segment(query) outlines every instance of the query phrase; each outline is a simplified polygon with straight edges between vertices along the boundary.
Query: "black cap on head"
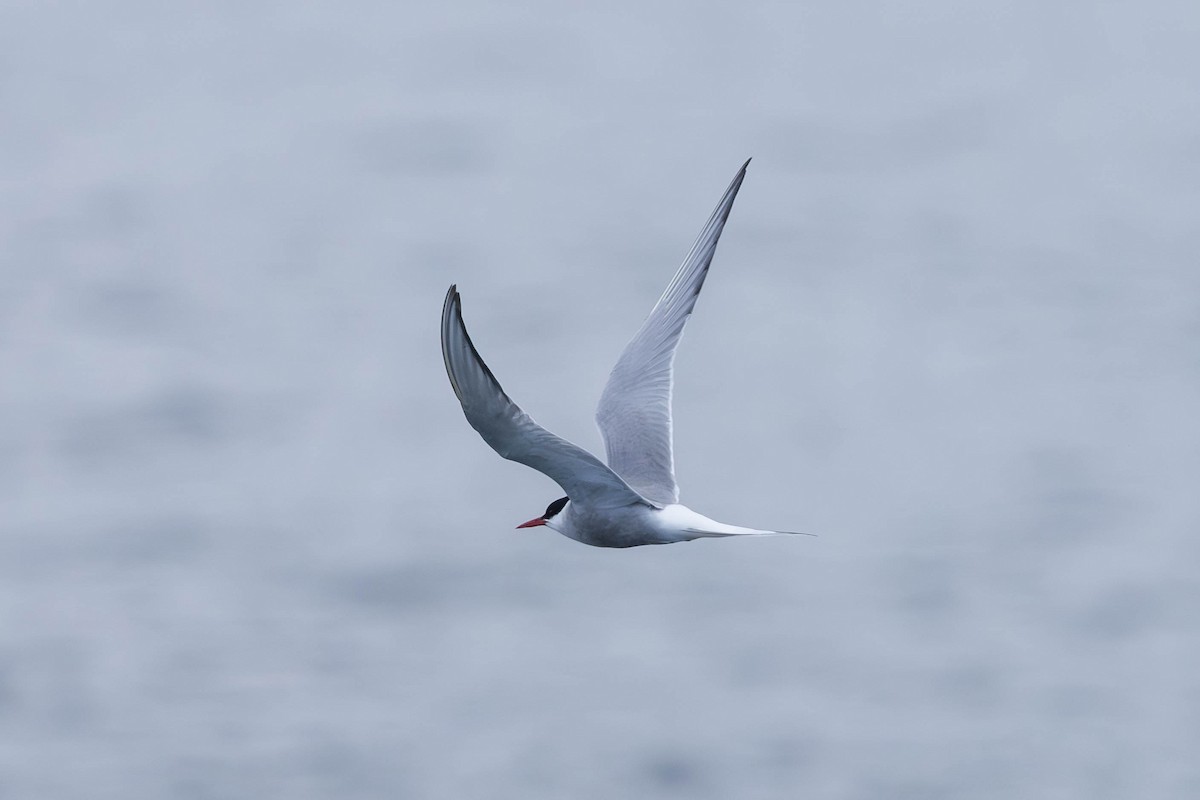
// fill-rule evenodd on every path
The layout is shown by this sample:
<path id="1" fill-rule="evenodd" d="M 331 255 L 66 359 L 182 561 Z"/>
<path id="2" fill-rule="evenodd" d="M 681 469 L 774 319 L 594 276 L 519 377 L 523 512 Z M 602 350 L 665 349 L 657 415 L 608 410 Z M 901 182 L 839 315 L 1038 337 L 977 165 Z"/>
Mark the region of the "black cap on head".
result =
<path id="1" fill-rule="evenodd" d="M 547 508 L 543 516 L 543 519 L 549 519 L 561 512 L 569 500 L 569 497 L 563 497 L 551 503 Z"/>

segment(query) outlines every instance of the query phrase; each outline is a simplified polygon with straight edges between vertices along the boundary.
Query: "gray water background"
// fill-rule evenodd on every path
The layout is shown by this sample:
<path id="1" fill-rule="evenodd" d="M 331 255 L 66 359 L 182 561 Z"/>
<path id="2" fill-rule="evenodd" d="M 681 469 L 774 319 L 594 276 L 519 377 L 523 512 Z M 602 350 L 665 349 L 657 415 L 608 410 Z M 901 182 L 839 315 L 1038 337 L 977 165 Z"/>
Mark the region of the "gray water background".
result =
<path id="1" fill-rule="evenodd" d="M 9 2 L 0 6 L 0 790 L 3 798 L 1186 798 L 1200 796 L 1200 268 L 1200 14 L 1192 3 L 655 3 Z M 625 551 L 592 550 L 549 532 L 512 530 L 560 494 L 547 478 L 496 457 L 465 423 L 443 373 L 436 333 L 444 290 L 457 281 L 474 338 L 509 392 L 551 430 L 598 450 L 591 412 L 612 362 L 655 299 L 744 157 L 755 157 L 677 363 L 676 446 L 684 502 L 721 521 L 815 531 L 821 537 L 720 541 Z"/>

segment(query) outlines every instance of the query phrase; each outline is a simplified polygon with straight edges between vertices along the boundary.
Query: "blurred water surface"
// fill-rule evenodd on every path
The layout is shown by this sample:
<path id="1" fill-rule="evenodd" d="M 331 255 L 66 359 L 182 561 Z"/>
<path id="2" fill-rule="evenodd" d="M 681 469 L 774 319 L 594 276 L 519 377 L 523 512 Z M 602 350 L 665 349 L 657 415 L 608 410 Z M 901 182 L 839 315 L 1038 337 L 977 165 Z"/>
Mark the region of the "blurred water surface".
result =
<path id="1" fill-rule="evenodd" d="M 992 3 L 495 4 L 491 3 L 0 3 L 0 796 L 45 798 L 232 797 L 1148 798 L 1200 796 L 1200 585 L 1200 357 L 1200 14 L 1188 3 Z M 658 295 L 738 164 L 756 156 L 677 363 L 676 444 L 684 501 L 718 520 L 817 531 L 821 538 L 706 542 L 612 553 L 514 527 L 560 494 L 546 478 L 495 457 L 463 421 L 441 367 L 436 328 L 445 287 L 457 281 L 476 343 L 513 396 L 554 431 L 598 449 L 591 413 L 611 363 Z"/>

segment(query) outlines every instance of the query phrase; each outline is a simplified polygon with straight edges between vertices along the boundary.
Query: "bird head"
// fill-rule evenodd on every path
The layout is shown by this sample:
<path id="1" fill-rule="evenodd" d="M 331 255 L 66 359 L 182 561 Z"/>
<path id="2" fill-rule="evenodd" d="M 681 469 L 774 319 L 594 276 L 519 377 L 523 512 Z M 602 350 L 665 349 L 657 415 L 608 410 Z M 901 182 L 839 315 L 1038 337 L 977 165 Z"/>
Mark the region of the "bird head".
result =
<path id="1" fill-rule="evenodd" d="M 570 498 L 564 497 L 552 502 L 546 509 L 543 515 L 530 520 L 517 526 L 518 529 L 542 526 L 548 526 L 553 529 L 556 527 L 554 523 L 556 517 L 564 510 Z"/>

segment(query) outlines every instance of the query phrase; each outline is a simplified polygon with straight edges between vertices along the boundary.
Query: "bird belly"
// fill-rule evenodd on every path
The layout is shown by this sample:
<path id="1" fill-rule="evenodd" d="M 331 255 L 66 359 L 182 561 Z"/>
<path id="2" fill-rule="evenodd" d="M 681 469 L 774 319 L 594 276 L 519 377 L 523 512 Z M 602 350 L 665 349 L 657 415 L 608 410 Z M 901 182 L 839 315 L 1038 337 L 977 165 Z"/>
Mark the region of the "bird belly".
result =
<path id="1" fill-rule="evenodd" d="M 668 505 L 661 509 L 640 505 L 604 510 L 582 508 L 573 504 L 568 509 L 567 518 L 558 532 L 582 543 L 598 547 L 623 548 L 656 544 L 666 544 L 716 536 L 736 535 L 751 530 L 717 522 L 679 504 Z"/>

